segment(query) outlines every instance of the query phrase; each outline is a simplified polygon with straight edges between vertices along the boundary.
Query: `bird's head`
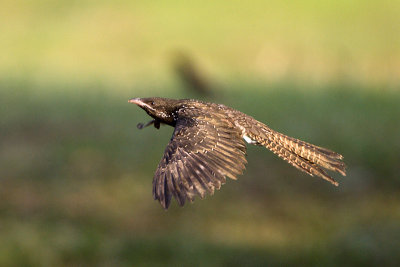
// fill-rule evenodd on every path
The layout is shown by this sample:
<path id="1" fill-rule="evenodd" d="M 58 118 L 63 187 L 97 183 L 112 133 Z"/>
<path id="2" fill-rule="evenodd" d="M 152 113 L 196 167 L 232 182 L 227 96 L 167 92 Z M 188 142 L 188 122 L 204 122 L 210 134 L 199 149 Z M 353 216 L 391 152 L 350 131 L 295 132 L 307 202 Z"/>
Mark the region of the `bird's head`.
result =
<path id="1" fill-rule="evenodd" d="M 137 105 L 147 112 L 150 116 L 159 121 L 168 124 L 174 124 L 174 113 L 178 107 L 179 101 L 177 100 L 165 98 L 155 97 L 149 98 L 134 98 L 129 100 L 128 103 L 133 103 Z"/>

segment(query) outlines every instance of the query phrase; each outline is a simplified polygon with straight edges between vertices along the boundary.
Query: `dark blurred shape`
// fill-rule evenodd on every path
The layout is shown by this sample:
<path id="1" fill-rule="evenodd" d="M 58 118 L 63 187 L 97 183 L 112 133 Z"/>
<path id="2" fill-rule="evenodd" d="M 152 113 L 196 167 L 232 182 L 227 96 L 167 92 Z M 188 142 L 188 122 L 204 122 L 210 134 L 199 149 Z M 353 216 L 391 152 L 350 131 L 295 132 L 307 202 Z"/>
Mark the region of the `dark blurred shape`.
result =
<path id="1" fill-rule="evenodd" d="M 201 71 L 193 58 L 189 54 L 182 51 L 178 51 L 173 54 L 172 66 L 177 76 L 182 82 L 184 88 L 191 92 L 193 92 L 200 96 L 208 96 L 212 95 L 212 86 L 210 80 L 206 76 L 203 71 Z"/>

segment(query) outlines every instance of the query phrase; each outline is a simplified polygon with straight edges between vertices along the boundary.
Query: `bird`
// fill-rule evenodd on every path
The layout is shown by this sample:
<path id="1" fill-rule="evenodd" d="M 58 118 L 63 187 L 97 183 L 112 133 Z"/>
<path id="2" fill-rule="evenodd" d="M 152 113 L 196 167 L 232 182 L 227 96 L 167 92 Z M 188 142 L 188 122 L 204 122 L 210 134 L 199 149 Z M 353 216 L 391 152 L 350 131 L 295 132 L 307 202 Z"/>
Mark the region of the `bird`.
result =
<path id="1" fill-rule="evenodd" d="M 246 143 L 265 147 L 298 169 L 312 176 L 318 176 L 336 186 L 340 185 L 325 170 L 334 171 L 346 176 L 346 168 L 342 155 L 328 149 L 311 144 L 283 134 L 273 130 L 265 124 L 237 110 L 221 104 L 210 103 L 192 99 L 173 99 L 157 97 L 133 98 L 127 102 L 135 104 L 141 108 L 153 119 L 146 124 L 140 123 L 136 126 L 140 129 L 152 125 L 159 130 L 161 123 L 174 127 L 174 131 L 155 172 L 153 179 L 153 198 L 159 201 L 162 207 L 166 210 L 170 207 L 172 196 L 181 207 L 187 202 L 193 202 L 196 195 L 202 199 L 208 194 L 213 195 L 215 190 L 219 190 L 228 178 L 235 180 L 244 172 L 246 162 Z"/>

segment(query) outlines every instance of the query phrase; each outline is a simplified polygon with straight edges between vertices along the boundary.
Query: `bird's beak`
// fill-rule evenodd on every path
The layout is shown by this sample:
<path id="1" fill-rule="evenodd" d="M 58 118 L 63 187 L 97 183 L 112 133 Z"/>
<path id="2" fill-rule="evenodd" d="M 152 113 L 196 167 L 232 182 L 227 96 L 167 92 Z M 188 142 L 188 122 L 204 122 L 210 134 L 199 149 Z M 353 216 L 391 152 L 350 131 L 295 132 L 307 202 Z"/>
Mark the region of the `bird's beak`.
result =
<path id="1" fill-rule="evenodd" d="M 137 98 L 133 98 L 127 101 L 130 103 L 132 103 L 137 105 L 141 108 L 147 111 L 150 110 L 154 110 L 154 108 L 147 103 L 146 103 L 145 99 Z"/>
<path id="2" fill-rule="evenodd" d="M 130 103 L 132 103 L 138 105 L 140 107 L 142 107 L 146 104 L 139 98 L 133 98 L 127 101 Z"/>

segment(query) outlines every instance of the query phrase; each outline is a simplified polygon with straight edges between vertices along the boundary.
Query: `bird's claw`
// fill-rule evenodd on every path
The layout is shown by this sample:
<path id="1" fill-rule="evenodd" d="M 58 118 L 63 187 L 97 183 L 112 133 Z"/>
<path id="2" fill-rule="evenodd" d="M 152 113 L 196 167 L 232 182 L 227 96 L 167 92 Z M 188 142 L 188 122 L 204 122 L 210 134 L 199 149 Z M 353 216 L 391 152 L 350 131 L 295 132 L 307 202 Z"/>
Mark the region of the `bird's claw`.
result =
<path id="1" fill-rule="evenodd" d="M 144 128 L 144 124 L 142 123 L 138 123 L 137 126 L 138 129 L 143 129 Z"/>
<path id="2" fill-rule="evenodd" d="M 149 121 L 149 122 L 145 124 L 141 123 L 138 123 L 137 126 L 138 129 L 142 129 L 151 125 L 154 124 L 154 127 L 158 129 L 160 128 L 160 122 L 157 120 L 153 120 Z"/>
<path id="3" fill-rule="evenodd" d="M 154 120 L 151 121 L 145 124 L 143 123 L 138 123 L 137 126 L 138 129 L 142 129 L 149 126 L 154 123 Z"/>

